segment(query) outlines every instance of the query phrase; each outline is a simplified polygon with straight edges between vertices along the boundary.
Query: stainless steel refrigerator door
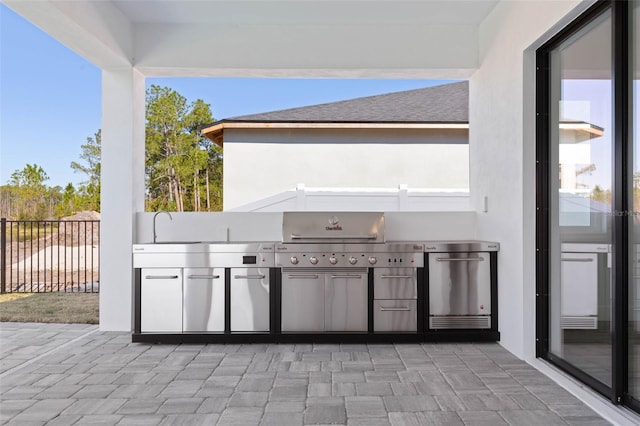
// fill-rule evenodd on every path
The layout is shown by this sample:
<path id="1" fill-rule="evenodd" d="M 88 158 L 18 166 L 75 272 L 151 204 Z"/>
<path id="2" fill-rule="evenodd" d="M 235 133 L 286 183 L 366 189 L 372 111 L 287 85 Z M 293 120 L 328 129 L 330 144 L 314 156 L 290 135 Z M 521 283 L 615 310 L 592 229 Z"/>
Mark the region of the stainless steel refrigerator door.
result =
<path id="1" fill-rule="evenodd" d="M 429 314 L 450 316 L 459 315 L 491 315 L 491 293 L 490 254 L 485 252 L 462 252 L 460 253 L 429 253 Z"/>
<path id="2" fill-rule="evenodd" d="M 325 275 L 325 312 L 324 317 L 325 331 L 364 332 L 368 331 L 368 324 L 367 271 L 356 272 L 352 270 L 341 272 L 327 272 Z"/>
<path id="3" fill-rule="evenodd" d="M 324 295 L 325 291 L 324 274 L 322 273 L 297 270 L 289 271 L 283 269 L 282 279 L 281 328 L 283 332 L 319 332 L 324 331 L 325 299 Z"/>
<path id="4" fill-rule="evenodd" d="M 183 332 L 223 332 L 225 325 L 225 291 L 224 268 L 184 268 L 183 314 Z"/>
<path id="5" fill-rule="evenodd" d="M 269 294 L 270 290 L 269 279 L 269 268 L 230 268 L 231 277 L 230 288 L 231 322 L 230 327 L 231 331 L 242 332 L 265 332 L 269 331 Z"/>

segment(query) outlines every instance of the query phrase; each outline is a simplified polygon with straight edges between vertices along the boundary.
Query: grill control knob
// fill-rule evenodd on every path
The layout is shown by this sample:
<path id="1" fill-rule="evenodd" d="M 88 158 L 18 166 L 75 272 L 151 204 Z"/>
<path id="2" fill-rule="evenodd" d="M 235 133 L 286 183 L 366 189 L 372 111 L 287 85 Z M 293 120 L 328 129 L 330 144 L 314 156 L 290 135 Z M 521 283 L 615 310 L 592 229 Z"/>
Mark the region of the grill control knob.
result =
<path id="1" fill-rule="evenodd" d="M 316 265 L 318 262 L 318 258 L 314 256 L 313 256 L 309 258 L 310 263 L 314 265 Z"/>
<path id="2" fill-rule="evenodd" d="M 348 260 L 349 262 L 349 263 L 353 265 L 357 263 L 357 258 L 353 256 L 351 256 L 351 258 L 350 256 Z"/>
<path id="3" fill-rule="evenodd" d="M 295 265 L 299 263 L 299 261 L 297 257 L 295 256 L 291 256 L 290 260 L 292 264 L 294 264 Z"/>
<path id="4" fill-rule="evenodd" d="M 377 258 L 372 256 L 368 258 L 368 260 L 369 264 L 373 265 L 377 263 Z"/>
<path id="5" fill-rule="evenodd" d="M 335 256 L 331 256 L 329 259 L 330 264 L 334 265 L 337 264 L 338 260 Z"/>

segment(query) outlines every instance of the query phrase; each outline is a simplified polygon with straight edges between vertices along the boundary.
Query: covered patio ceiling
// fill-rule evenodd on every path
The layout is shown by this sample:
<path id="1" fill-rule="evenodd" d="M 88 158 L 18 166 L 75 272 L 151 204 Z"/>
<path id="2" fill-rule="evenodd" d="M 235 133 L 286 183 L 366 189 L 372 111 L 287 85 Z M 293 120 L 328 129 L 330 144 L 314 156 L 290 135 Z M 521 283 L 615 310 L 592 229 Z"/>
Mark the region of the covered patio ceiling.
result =
<path id="1" fill-rule="evenodd" d="M 309 0 L 155 0 L 93 0 L 79 1 L 1 0 L 9 7 L 102 69 L 113 69 L 131 65 L 145 76 L 291 77 L 468 78 L 478 66 L 478 27 L 499 1 L 495 0 L 448 1 L 440 0 L 357 0 L 335 1 Z"/>

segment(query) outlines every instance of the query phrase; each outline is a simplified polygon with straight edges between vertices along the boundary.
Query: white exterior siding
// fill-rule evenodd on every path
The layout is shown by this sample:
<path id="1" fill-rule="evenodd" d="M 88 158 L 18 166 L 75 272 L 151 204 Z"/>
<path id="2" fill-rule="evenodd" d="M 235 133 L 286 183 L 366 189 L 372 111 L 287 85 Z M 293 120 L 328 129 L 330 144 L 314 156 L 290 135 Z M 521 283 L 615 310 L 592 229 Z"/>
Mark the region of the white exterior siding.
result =
<path id="1" fill-rule="evenodd" d="M 224 210 L 231 209 L 293 189 L 300 183 L 310 187 L 355 188 L 395 188 L 405 183 L 409 188 L 446 189 L 467 189 L 469 185 L 469 147 L 466 143 L 466 132 L 455 131 L 448 135 L 427 136 L 422 132 L 397 133 L 380 136 L 374 131 L 351 133 L 334 133 L 329 137 L 320 136 L 312 130 L 278 132 L 279 136 L 274 136 L 268 128 L 260 132 L 241 132 L 234 136 L 233 131 L 225 130 L 224 155 Z M 327 143 L 337 140 L 341 143 Z"/>

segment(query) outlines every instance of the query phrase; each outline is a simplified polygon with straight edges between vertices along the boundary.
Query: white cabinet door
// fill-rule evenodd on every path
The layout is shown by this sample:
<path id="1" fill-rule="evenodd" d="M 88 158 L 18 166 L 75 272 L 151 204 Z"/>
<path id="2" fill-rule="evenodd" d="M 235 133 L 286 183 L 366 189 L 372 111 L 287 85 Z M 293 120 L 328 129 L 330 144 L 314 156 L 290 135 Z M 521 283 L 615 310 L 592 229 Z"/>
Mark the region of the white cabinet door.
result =
<path id="1" fill-rule="evenodd" d="M 182 268 L 146 268 L 141 270 L 141 332 L 173 332 L 182 333 L 182 328 Z"/>

